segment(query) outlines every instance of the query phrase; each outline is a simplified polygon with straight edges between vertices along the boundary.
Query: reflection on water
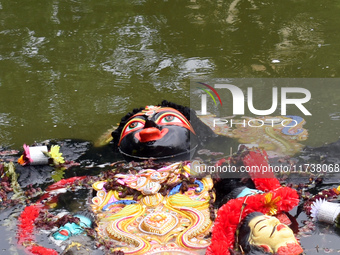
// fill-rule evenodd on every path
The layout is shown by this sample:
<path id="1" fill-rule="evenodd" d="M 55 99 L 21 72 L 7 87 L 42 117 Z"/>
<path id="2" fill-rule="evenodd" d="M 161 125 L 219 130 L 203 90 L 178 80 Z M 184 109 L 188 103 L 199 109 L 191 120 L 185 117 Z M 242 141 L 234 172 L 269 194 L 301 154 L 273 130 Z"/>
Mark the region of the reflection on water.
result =
<path id="1" fill-rule="evenodd" d="M 336 113 L 330 113 L 330 115 L 329 113 L 330 119 L 335 121 L 336 120 L 340 120 L 340 112 L 334 112 Z"/>

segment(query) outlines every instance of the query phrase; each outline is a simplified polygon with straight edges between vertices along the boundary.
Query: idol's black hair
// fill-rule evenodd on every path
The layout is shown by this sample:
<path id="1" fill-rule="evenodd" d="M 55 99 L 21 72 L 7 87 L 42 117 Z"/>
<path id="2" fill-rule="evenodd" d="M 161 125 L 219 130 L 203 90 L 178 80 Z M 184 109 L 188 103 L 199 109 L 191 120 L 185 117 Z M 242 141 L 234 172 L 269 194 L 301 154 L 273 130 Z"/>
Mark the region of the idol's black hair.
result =
<path id="1" fill-rule="evenodd" d="M 249 239 L 251 231 L 249 224 L 252 219 L 256 217 L 264 215 L 263 213 L 259 212 L 253 212 L 248 215 L 241 221 L 235 234 L 236 245 L 235 247 L 242 251 L 245 254 L 249 255 L 272 254 L 267 252 L 266 252 L 260 247 L 253 245 L 249 244 Z"/>

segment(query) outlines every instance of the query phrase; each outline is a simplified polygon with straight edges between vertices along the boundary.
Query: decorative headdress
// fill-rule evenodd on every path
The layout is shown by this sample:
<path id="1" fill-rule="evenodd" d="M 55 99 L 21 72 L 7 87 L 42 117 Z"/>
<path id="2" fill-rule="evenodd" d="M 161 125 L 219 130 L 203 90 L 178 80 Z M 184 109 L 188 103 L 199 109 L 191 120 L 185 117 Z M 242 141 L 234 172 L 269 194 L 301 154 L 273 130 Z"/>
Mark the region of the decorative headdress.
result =
<path id="1" fill-rule="evenodd" d="M 264 176 L 273 178 L 261 178 L 263 171 L 260 170 L 266 167 L 269 169 L 266 151 L 257 150 L 255 151 L 251 151 L 242 159 L 245 166 L 251 167 L 259 169 L 258 173 L 254 171 L 249 173 L 257 189 L 263 191 L 264 193 L 233 199 L 229 201 L 220 208 L 213 228 L 211 243 L 207 250 L 207 255 L 232 254 L 229 252 L 235 248 L 235 233 L 240 222 L 249 214 L 253 212 L 260 212 L 269 215 L 275 215 L 280 213 L 289 211 L 299 204 L 299 197 L 295 189 L 287 187 L 282 187 L 277 179 L 275 178 L 273 173 L 268 173 Z"/>

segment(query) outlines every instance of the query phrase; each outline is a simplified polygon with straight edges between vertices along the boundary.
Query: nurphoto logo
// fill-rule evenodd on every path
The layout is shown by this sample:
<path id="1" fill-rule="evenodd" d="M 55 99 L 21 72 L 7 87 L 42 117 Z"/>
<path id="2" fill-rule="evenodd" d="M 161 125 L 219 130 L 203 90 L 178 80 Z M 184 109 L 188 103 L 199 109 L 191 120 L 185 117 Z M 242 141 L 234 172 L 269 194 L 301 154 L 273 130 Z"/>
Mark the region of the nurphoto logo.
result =
<path id="1" fill-rule="evenodd" d="M 311 94 L 309 90 L 304 88 L 294 87 L 282 87 L 281 90 L 281 115 L 287 115 L 287 111 L 286 109 L 288 104 L 294 105 L 305 115 L 312 115 L 306 108 L 303 104 L 307 102 L 311 99 Z M 245 111 L 245 96 L 243 92 L 240 88 L 235 85 L 229 84 L 215 84 L 211 86 L 202 82 L 198 82 L 213 91 L 218 98 L 221 105 L 223 105 L 220 97 L 216 90 L 217 89 L 222 89 L 227 91 L 231 93 L 233 100 L 233 115 L 244 115 Z M 254 107 L 253 87 L 247 87 L 247 100 L 248 110 L 255 115 L 269 115 L 273 113 L 277 110 L 278 104 L 278 88 L 273 86 L 272 91 L 272 105 L 269 109 L 263 110 L 259 110 Z M 206 89 L 198 88 L 202 90 L 207 93 L 206 94 L 201 94 L 201 114 L 206 116 L 207 112 L 207 94 L 211 97 L 216 105 L 216 101 L 212 94 Z M 305 96 L 302 98 L 288 98 L 289 93 L 297 93 Z"/>
<path id="2" fill-rule="evenodd" d="M 234 79 L 236 80 L 198 81 L 191 81 L 191 92 L 195 99 L 191 99 L 191 106 L 197 111 L 198 115 L 202 116 L 210 114 L 214 114 L 213 126 L 227 124 L 231 126 L 236 125 L 241 125 L 251 127 L 259 127 L 270 124 L 272 126 L 279 124 L 285 127 L 295 127 L 299 123 L 295 120 L 291 121 L 286 119 L 282 120 L 276 118 L 258 119 L 251 119 L 247 121 L 241 118 L 246 114 L 258 116 L 268 116 L 274 113 L 282 116 L 293 115 L 297 115 L 311 116 L 312 114 L 306 105 L 312 98 L 310 90 L 304 87 L 298 87 L 299 82 L 290 82 L 285 86 L 284 81 L 278 82 L 281 79 Z M 219 115 L 223 111 L 239 119 L 226 119 Z M 192 100 L 200 99 L 200 107 L 198 110 L 196 105 Z M 256 98 L 255 94 L 266 95 L 265 100 Z M 270 105 L 263 107 L 262 104 L 270 102 Z M 276 83 L 280 86 L 275 86 Z"/>

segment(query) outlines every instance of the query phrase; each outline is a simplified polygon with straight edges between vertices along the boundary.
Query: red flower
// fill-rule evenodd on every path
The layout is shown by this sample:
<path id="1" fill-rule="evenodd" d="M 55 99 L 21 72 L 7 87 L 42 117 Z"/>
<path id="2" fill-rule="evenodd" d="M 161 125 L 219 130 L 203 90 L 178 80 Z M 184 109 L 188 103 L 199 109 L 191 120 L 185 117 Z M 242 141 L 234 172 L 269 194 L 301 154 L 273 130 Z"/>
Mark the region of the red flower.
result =
<path id="1" fill-rule="evenodd" d="M 30 205 L 32 206 L 27 206 L 21 214 L 18 220 L 19 221 L 18 230 L 18 242 L 21 246 L 24 243 L 32 242 L 34 239 L 33 234 L 34 226 L 34 222 L 37 217 L 38 217 L 40 209 L 40 205 Z"/>

